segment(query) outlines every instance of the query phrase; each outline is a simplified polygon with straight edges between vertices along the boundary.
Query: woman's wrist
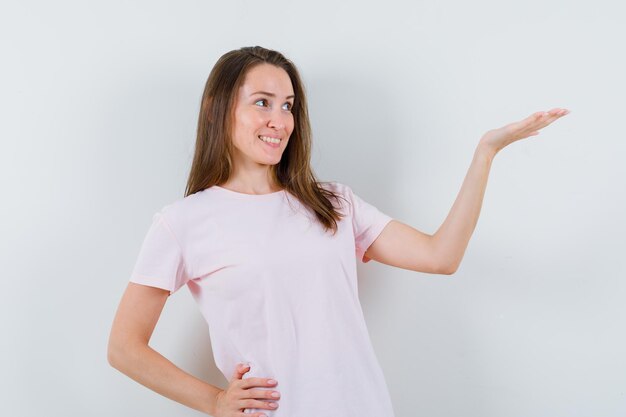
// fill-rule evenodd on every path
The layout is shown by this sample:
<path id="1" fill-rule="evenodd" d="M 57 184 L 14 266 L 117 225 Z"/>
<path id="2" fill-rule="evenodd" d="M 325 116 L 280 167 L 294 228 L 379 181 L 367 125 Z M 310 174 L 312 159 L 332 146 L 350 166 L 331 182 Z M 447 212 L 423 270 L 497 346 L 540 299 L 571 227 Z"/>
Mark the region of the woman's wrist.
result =
<path id="1" fill-rule="evenodd" d="M 476 153 L 490 160 L 491 162 L 495 157 L 496 155 L 499 151 L 499 149 L 495 149 L 492 145 L 488 143 L 481 138 L 476 148 Z"/>
<path id="2" fill-rule="evenodd" d="M 220 395 L 225 391 L 212 385 L 211 384 L 212 389 L 208 394 L 208 400 L 205 409 L 202 411 L 211 416 L 216 417 L 217 405 L 218 400 Z"/>

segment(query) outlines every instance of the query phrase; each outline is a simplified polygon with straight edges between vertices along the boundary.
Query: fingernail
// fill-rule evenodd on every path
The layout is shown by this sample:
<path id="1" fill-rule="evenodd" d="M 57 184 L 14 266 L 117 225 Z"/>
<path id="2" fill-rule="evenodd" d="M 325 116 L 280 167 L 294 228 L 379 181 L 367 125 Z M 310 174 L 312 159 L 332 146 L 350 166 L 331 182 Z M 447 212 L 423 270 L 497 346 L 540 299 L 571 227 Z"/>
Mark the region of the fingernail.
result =
<path id="1" fill-rule="evenodd" d="M 267 381 L 269 384 L 273 384 L 277 383 L 277 381 L 272 379 L 270 379 Z"/>

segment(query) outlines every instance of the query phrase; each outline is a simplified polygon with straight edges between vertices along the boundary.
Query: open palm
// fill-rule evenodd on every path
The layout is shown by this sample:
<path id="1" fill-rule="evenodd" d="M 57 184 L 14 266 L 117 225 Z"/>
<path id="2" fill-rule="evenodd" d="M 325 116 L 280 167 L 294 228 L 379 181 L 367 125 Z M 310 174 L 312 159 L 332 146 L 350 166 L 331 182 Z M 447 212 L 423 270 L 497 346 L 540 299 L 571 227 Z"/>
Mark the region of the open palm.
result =
<path id="1" fill-rule="evenodd" d="M 528 117 L 522 120 L 508 124 L 500 128 L 491 130 L 485 133 L 481 139 L 482 143 L 490 148 L 496 153 L 502 149 L 515 141 L 539 134 L 539 130 L 550 124 L 559 118 L 569 113 L 569 109 L 555 108 L 547 112 L 542 111 L 534 113 Z"/>

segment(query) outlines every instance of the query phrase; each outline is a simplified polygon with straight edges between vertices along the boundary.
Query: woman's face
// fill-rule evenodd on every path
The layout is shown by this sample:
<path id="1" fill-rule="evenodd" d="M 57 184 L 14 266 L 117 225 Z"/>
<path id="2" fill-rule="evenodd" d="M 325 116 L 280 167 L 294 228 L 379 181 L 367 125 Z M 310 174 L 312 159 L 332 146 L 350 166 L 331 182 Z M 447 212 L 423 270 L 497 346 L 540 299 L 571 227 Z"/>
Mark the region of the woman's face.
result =
<path id="1" fill-rule="evenodd" d="M 286 71 L 273 65 L 264 63 L 256 66 L 249 70 L 238 92 L 235 104 L 233 126 L 234 163 L 239 167 L 247 167 L 254 168 L 254 165 L 276 165 L 280 160 L 294 127 L 294 118 L 291 110 L 294 100 L 294 93 L 291 81 Z M 270 143 L 268 138 L 280 139 L 278 143 Z"/>

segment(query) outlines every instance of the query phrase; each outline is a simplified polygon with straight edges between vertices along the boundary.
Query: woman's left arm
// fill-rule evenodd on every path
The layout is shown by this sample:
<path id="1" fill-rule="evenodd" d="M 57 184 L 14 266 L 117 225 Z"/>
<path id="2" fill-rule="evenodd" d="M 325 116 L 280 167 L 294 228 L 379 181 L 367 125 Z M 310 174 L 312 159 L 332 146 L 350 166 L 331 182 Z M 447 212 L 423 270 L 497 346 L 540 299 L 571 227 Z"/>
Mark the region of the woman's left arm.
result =
<path id="1" fill-rule="evenodd" d="M 478 220 L 492 162 L 496 154 L 502 149 L 515 141 L 539 134 L 539 130 L 570 112 L 566 109 L 556 108 L 546 112 L 537 112 L 522 120 L 485 133 L 476 148 L 473 159 L 458 195 L 447 217 L 434 235 L 429 235 L 393 219 L 370 246 L 365 254 L 369 258 L 388 265 L 421 272 L 451 275 L 458 269 Z"/>

